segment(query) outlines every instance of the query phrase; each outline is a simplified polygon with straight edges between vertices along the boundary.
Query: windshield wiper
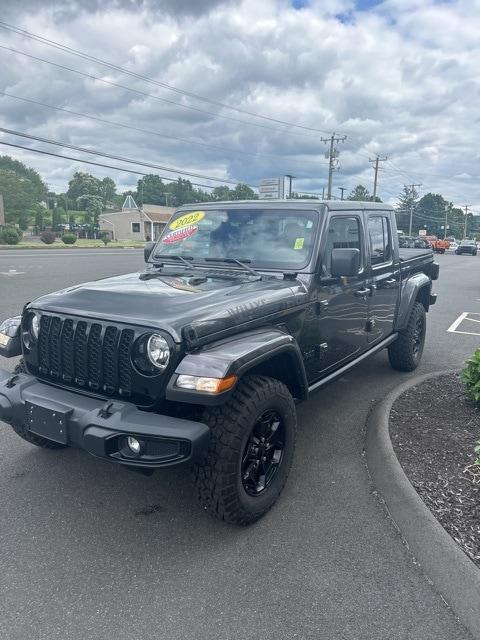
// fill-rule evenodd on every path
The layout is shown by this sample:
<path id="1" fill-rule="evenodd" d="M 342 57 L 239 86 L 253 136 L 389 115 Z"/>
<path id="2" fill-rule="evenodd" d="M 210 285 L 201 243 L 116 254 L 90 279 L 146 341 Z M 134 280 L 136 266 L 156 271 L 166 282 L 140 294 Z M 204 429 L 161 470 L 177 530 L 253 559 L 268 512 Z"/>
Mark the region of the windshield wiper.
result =
<path id="1" fill-rule="evenodd" d="M 186 256 L 184 257 L 180 255 L 169 255 L 165 256 L 165 260 L 159 261 L 155 261 L 155 256 L 152 265 L 161 267 L 165 265 L 168 260 L 177 260 L 183 263 L 187 268 L 192 269 L 199 268 L 195 265 L 191 264 L 188 260 L 193 260 L 193 256 Z M 162 258 L 162 256 L 157 256 L 158 258 Z"/>
<path id="2" fill-rule="evenodd" d="M 262 279 L 262 274 L 245 264 L 247 262 L 251 262 L 248 258 L 241 261 L 235 258 L 216 258 L 206 257 L 205 260 L 207 262 L 220 262 L 237 264 L 239 266 L 245 271 L 258 278 Z"/>

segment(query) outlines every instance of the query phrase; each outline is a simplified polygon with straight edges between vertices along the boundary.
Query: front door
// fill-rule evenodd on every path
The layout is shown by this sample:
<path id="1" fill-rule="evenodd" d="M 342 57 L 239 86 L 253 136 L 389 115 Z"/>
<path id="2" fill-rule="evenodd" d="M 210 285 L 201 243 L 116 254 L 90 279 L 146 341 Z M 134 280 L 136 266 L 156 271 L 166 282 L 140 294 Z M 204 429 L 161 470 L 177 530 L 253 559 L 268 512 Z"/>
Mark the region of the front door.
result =
<path id="1" fill-rule="evenodd" d="M 370 345 L 385 339 L 392 333 L 398 301 L 400 282 L 400 268 L 394 258 L 395 252 L 393 241 L 390 214 L 377 212 L 368 214 L 367 225 L 367 237 L 370 260 L 368 283 L 373 293 L 368 299 L 369 304 L 368 329 L 368 341 Z"/>
<path id="2" fill-rule="evenodd" d="M 367 348 L 367 336 L 366 331 L 368 311 L 368 299 L 370 291 L 367 286 L 366 279 L 364 237 L 362 216 L 349 213 L 349 215 L 333 215 L 329 221 L 321 253 L 323 257 L 318 289 L 318 302 L 319 356 L 316 369 L 319 377 L 354 358 Z M 357 276 L 345 278 L 329 283 L 331 257 L 333 248 L 358 248 L 361 253 L 360 270 Z"/>

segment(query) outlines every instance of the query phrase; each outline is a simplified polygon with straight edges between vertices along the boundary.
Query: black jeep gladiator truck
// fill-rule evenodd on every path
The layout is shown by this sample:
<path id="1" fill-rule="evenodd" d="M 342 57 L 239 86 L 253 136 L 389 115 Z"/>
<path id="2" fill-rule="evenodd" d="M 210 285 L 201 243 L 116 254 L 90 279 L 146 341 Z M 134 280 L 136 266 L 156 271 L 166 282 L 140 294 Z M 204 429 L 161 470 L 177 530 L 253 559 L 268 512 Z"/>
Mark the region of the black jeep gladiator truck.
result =
<path id="1" fill-rule="evenodd" d="M 399 249 L 394 210 L 378 203 L 288 200 L 211 203 L 181 207 L 172 217 L 157 242 L 145 245 L 146 270 L 71 287 L 26 303 L 22 315 L 5 321 L 0 327 L 0 354 L 8 357 L 23 356 L 14 373 L 0 369 L 0 416 L 22 439 L 43 448 L 79 447 L 99 458 L 149 473 L 157 468 L 189 463 L 200 503 L 216 517 L 235 524 L 249 524 L 265 514 L 281 493 L 292 463 L 296 433 L 296 404 L 367 357 L 387 348 L 392 368 L 410 372 L 418 366 L 424 346 L 427 312 L 435 300 L 431 284 L 439 275 L 431 249 Z"/>

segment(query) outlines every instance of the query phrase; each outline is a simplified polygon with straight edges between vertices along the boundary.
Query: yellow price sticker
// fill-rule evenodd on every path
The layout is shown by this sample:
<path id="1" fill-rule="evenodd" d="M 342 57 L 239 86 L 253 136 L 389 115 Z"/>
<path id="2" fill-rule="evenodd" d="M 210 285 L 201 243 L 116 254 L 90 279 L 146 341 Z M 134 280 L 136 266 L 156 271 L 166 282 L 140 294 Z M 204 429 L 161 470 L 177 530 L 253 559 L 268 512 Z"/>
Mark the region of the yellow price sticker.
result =
<path id="1" fill-rule="evenodd" d="M 171 230 L 176 230 L 184 227 L 194 225 L 205 217 L 205 211 L 196 211 L 189 213 L 185 214 L 174 220 L 168 225 Z"/>
<path id="2" fill-rule="evenodd" d="M 303 249 L 304 243 L 304 238 L 298 238 L 295 240 L 294 249 L 295 250 L 299 250 Z"/>

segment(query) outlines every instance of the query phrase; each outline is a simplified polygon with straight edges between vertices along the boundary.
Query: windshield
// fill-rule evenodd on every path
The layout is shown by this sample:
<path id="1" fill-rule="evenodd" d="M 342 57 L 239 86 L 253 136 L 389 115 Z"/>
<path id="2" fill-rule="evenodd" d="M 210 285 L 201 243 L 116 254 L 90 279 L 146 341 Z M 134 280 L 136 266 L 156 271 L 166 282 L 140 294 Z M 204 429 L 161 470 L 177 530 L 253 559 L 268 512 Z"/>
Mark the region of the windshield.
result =
<path id="1" fill-rule="evenodd" d="M 463 240 L 461 243 L 461 245 L 468 246 L 475 244 L 475 242 L 471 240 Z"/>
<path id="2" fill-rule="evenodd" d="M 318 212 L 301 210 L 247 209 L 213 209 L 178 212 L 171 218 L 158 242 L 153 255 L 154 261 L 174 255 L 201 261 L 207 258 L 225 259 L 236 259 L 250 263 L 257 268 L 274 269 L 302 269 L 309 263 L 319 217 Z"/>

